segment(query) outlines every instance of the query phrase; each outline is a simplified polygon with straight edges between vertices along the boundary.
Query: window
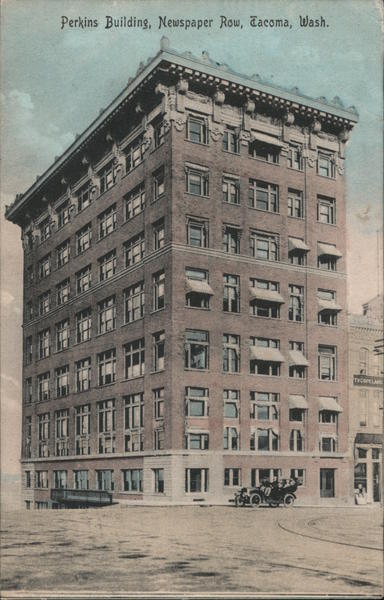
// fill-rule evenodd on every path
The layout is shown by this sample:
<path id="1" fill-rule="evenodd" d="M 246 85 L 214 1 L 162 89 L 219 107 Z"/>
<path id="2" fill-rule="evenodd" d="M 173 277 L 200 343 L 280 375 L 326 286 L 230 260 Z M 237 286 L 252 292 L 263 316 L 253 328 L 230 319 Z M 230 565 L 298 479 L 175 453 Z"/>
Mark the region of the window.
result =
<path id="1" fill-rule="evenodd" d="M 76 342 L 79 343 L 90 340 L 91 338 L 91 326 L 92 322 L 91 317 L 91 308 L 87 308 L 76 314 Z"/>
<path id="2" fill-rule="evenodd" d="M 76 436 L 75 441 L 76 451 L 76 455 L 86 455 L 90 454 L 90 404 L 80 406 L 76 407 Z"/>
<path id="3" fill-rule="evenodd" d="M 306 470 L 304 469 L 290 469 L 290 478 L 298 480 L 298 483 L 303 486 L 306 484 Z"/>
<path id="4" fill-rule="evenodd" d="M 51 303 L 51 295 L 50 291 L 48 291 L 39 296 L 39 315 L 41 316 L 48 313 L 50 309 Z"/>
<path id="5" fill-rule="evenodd" d="M 254 487 L 259 486 L 261 483 L 277 481 L 281 478 L 281 469 L 251 469 L 251 486 Z"/>
<path id="6" fill-rule="evenodd" d="M 332 453 L 337 452 L 337 440 L 335 436 L 327 435 L 322 435 L 320 438 L 320 450 L 321 452 L 325 452 Z"/>
<path id="7" fill-rule="evenodd" d="M 300 191 L 292 189 L 288 189 L 288 216 L 296 218 L 304 219 L 304 202 L 303 193 Z"/>
<path id="8" fill-rule="evenodd" d="M 204 167 L 198 167 L 186 166 L 185 173 L 186 171 L 186 191 L 191 194 L 199 196 L 208 197 L 209 195 L 209 170 Z"/>
<path id="9" fill-rule="evenodd" d="M 32 363 L 33 359 L 33 338 L 32 336 L 28 336 L 25 340 L 25 349 L 24 347 L 25 355 L 25 364 L 27 365 Z"/>
<path id="10" fill-rule="evenodd" d="M 128 396 L 124 398 L 125 406 L 124 410 L 125 412 L 125 452 L 134 452 L 143 450 L 144 440 L 143 432 L 144 418 L 144 398 L 143 393 L 136 393 Z"/>
<path id="11" fill-rule="evenodd" d="M 320 380 L 336 381 L 336 347 L 332 346 L 328 346 L 318 345 L 318 376 Z"/>
<path id="12" fill-rule="evenodd" d="M 185 489 L 186 493 L 198 493 L 207 492 L 209 484 L 208 478 L 209 474 L 209 469 L 190 468 L 185 470 Z"/>
<path id="13" fill-rule="evenodd" d="M 160 219 L 160 220 L 153 224 L 152 232 L 153 234 L 153 250 L 155 251 L 159 250 L 164 247 L 165 240 L 165 236 L 164 219 Z"/>
<path id="14" fill-rule="evenodd" d="M 336 224 L 336 203 L 335 199 L 323 196 L 317 196 L 317 218 L 319 222 L 329 224 Z"/>
<path id="15" fill-rule="evenodd" d="M 251 295 L 250 306 L 250 311 L 253 316 L 276 319 L 280 318 L 280 308 L 281 304 L 284 300 L 280 295 L 280 286 L 278 282 L 256 279 L 250 279 L 250 291 Z"/>
<path id="16" fill-rule="evenodd" d="M 76 391 L 79 392 L 88 391 L 91 387 L 91 358 L 86 358 L 76 362 Z"/>
<path id="17" fill-rule="evenodd" d="M 76 273 L 76 289 L 78 295 L 90 289 L 91 287 L 91 265 L 88 266 Z"/>
<path id="18" fill-rule="evenodd" d="M 322 325 L 333 326 L 337 326 L 337 315 L 341 308 L 337 305 L 336 300 L 336 292 L 331 290 L 318 289 L 317 294 L 319 307 L 318 318 L 318 323 Z"/>
<path id="19" fill-rule="evenodd" d="M 249 207 L 261 210 L 275 213 L 279 213 L 279 189 L 277 185 L 258 180 L 250 179 L 249 182 Z"/>
<path id="20" fill-rule="evenodd" d="M 38 337 L 39 359 L 41 359 L 49 357 L 50 353 L 50 331 L 51 330 L 47 329 L 40 332 L 39 331 Z"/>
<path id="21" fill-rule="evenodd" d="M 338 416 L 337 412 L 329 410 L 320 410 L 319 413 L 319 423 L 332 423 L 337 424 Z M 361 393 L 366 391 L 360 390 L 360 407 L 362 406 L 361 401 L 362 398 Z M 365 425 L 366 423 L 365 419 L 364 418 L 364 423 L 360 422 L 360 425 Z M 336 398 L 332 398 L 336 403 Z"/>
<path id="22" fill-rule="evenodd" d="M 50 425 L 50 413 L 46 413 L 38 415 L 38 431 L 39 453 L 39 458 L 49 457 L 50 454 L 49 449 Z"/>
<path id="23" fill-rule="evenodd" d="M 368 422 L 368 394 L 367 390 L 359 390 L 359 417 L 360 421 L 359 422 L 361 427 L 367 426 Z"/>
<path id="24" fill-rule="evenodd" d="M 187 244 L 194 247 L 199 247 L 204 248 L 209 247 L 209 226 L 208 221 L 191 218 L 188 218 L 187 221 L 186 234 L 187 232 Z"/>
<path id="25" fill-rule="evenodd" d="M 56 378 L 56 397 L 58 398 L 66 396 L 69 394 L 69 366 L 67 365 L 62 367 L 57 368 L 55 372 Z"/>
<path id="26" fill-rule="evenodd" d="M 195 143 L 206 144 L 208 143 L 208 125 L 207 120 L 203 117 L 198 116 L 190 114 L 187 120 L 186 139 L 190 141 Z"/>
<path id="27" fill-rule="evenodd" d="M 100 281 L 104 281 L 112 277 L 116 272 L 116 250 L 112 250 L 112 251 L 108 253 L 99 259 L 99 273 Z"/>
<path id="28" fill-rule="evenodd" d="M 111 296 L 98 304 L 98 333 L 103 334 L 113 330 L 116 328 L 116 309 L 115 296 Z"/>
<path id="29" fill-rule="evenodd" d="M 143 232 L 133 237 L 124 244 L 125 260 L 125 266 L 128 267 L 138 263 L 144 259 L 145 253 L 145 241 L 144 234 Z"/>
<path id="30" fill-rule="evenodd" d="M 69 319 L 65 319 L 57 324 L 56 325 L 56 350 L 61 351 L 65 350 L 69 348 L 70 330 L 69 323 Z"/>
<path id="31" fill-rule="evenodd" d="M 128 221 L 144 210 L 145 204 L 145 186 L 144 182 L 143 182 L 132 190 L 133 191 L 129 192 L 125 199 L 125 220 Z"/>
<path id="32" fill-rule="evenodd" d="M 113 474 L 114 474 L 113 470 L 96 470 L 97 478 L 97 489 L 101 491 L 106 491 L 113 492 L 114 488 Z"/>
<path id="33" fill-rule="evenodd" d="M 34 280 L 34 267 L 35 266 L 31 265 L 26 268 L 25 277 L 26 284 L 32 284 Z"/>
<path id="34" fill-rule="evenodd" d="M 209 449 L 209 433 L 193 432 L 188 432 L 186 436 L 186 449 L 205 450 Z"/>
<path id="35" fill-rule="evenodd" d="M 304 166 L 303 149 L 301 145 L 294 143 L 290 143 L 289 146 L 287 159 L 288 167 L 293 169 L 302 171 Z"/>
<path id="36" fill-rule="evenodd" d="M 69 453 L 69 409 L 64 409 L 55 412 L 55 456 L 67 456 Z"/>
<path id="37" fill-rule="evenodd" d="M 49 488 L 48 471 L 44 470 L 39 470 L 35 472 L 35 486 L 38 488 Z"/>
<path id="38" fill-rule="evenodd" d="M 89 488 L 89 474 L 88 470 L 75 470 L 74 473 L 74 486 L 76 490 L 88 490 Z"/>
<path id="39" fill-rule="evenodd" d="M 209 403 L 209 391 L 207 388 L 191 387 L 185 387 L 185 410 L 186 416 L 191 417 L 204 417 L 208 416 L 209 410 L 208 401 Z"/>
<path id="40" fill-rule="evenodd" d="M 64 226 L 69 223 L 71 219 L 72 205 L 70 205 L 69 201 L 65 201 L 61 206 L 57 208 L 56 213 L 57 211 L 57 217 L 58 229 L 62 228 Z"/>
<path id="41" fill-rule="evenodd" d="M 41 510 L 48 509 L 48 502 L 42 501 L 36 501 L 35 504 L 35 509 L 37 510 Z"/>
<path id="42" fill-rule="evenodd" d="M 154 430 L 154 450 L 164 450 L 165 446 L 165 433 L 163 428 L 159 428 Z"/>
<path id="43" fill-rule="evenodd" d="M 25 484 L 26 488 L 30 488 L 31 486 L 31 471 L 25 471 Z"/>
<path id="44" fill-rule="evenodd" d="M 68 239 L 59 246 L 56 248 L 56 252 L 57 268 L 60 268 L 69 262 L 70 254 L 70 240 Z"/>
<path id="45" fill-rule="evenodd" d="M 261 421 L 278 421 L 279 417 L 279 402 L 280 396 L 276 393 L 251 391 L 250 393 L 251 415 L 250 413 L 251 418 Z"/>
<path id="46" fill-rule="evenodd" d="M 142 482 L 143 476 L 143 469 L 128 469 L 122 471 L 123 475 L 123 490 L 127 492 L 142 492 L 143 490 Z"/>
<path id="47" fill-rule="evenodd" d="M 133 141 L 124 151 L 126 158 L 126 171 L 127 173 L 143 162 L 146 148 L 142 135 Z"/>
<path id="48" fill-rule="evenodd" d="M 39 224 L 40 242 L 43 242 L 47 240 L 51 235 L 51 222 L 49 217 Z"/>
<path id="49" fill-rule="evenodd" d="M 319 149 L 318 153 L 317 164 L 317 170 L 318 174 L 324 177 L 335 178 L 336 170 L 335 157 L 333 153 L 322 150 Z"/>
<path id="50" fill-rule="evenodd" d="M 27 378 L 25 381 L 25 404 L 31 404 L 33 401 L 33 387 L 32 378 Z"/>
<path id="51" fill-rule="evenodd" d="M 112 232 L 116 229 L 117 219 L 116 208 L 116 204 L 112 204 L 109 208 L 98 215 L 98 227 L 99 239 L 102 239 Z"/>
<path id="52" fill-rule="evenodd" d="M 279 160 L 280 148 L 277 146 L 270 144 L 258 140 L 254 140 L 249 143 L 248 150 L 249 156 L 271 163 L 278 164 Z"/>
<path id="53" fill-rule="evenodd" d="M 251 374 L 261 375 L 278 376 L 280 375 L 280 366 L 284 359 L 279 350 L 280 344 L 279 340 L 273 339 L 260 338 L 250 337 L 251 345 L 251 353 L 250 370 Z"/>
<path id="54" fill-rule="evenodd" d="M 239 468 L 225 468 L 224 471 L 224 486 L 227 487 L 233 487 L 240 486 L 241 484 L 241 469 Z"/>
<path id="55" fill-rule="evenodd" d="M 92 234 L 92 228 L 91 223 L 88 223 L 79 230 L 76 234 L 76 250 L 78 255 L 86 251 L 91 246 Z"/>
<path id="56" fill-rule="evenodd" d="M 77 192 L 78 210 L 78 212 L 80 212 L 86 208 L 91 204 L 91 182 L 89 181 Z"/>
<path id="57" fill-rule="evenodd" d="M 105 400 L 98 403 L 98 452 L 101 454 L 115 453 L 115 438 L 116 420 L 115 399 Z"/>
<path id="58" fill-rule="evenodd" d="M 318 256 L 318 268 L 324 270 L 336 271 L 337 269 L 337 259 L 335 256 L 325 255 L 326 254 Z"/>
<path id="59" fill-rule="evenodd" d="M 222 198 L 223 202 L 231 204 L 236 204 L 236 205 L 240 204 L 240 180 L 236 177 L 227 175 L 223 175 L 222 180 Z"/>
<path id="60" fill-rule="evenodd" d="M 288 318 L 290 321 L 303 322 L 304 320 L 304 289 L 302 286 L 298 286 L 290 284 L 289 287 L 289 295 L 290 293 L 289 301 L 289 305 Z"/>
<path id="61" fill-rule="evenodd" d="M 152 391 L 153 402 L 154 410 L 154 416 L 155 420 L 162 420 L 164 417 L 164 388 L 157 388 Z"/>
<path id="62" fill-rule="evenodd" d="M 236 313 L 240 312 L 240 277 L 236 275 L 224 274 L 223 277 L 223 311 L 228 312 Z"/>
<path id="63" fill-rule="evenodd" d="M 165 276 L 164 271 L 160 271 L 162 272 L 155 273 L 152 278 L 153 298 L 153 311 L 159 310 L 165 307 Z"/>
<path id="64" fill-rule="evenodd" d="M 143 376 L 145 371 L 145 353 L 144 338 L 142 338 L 129 343 L 124 346 L 125 354 L 125 378 L 130 379 Z"/>
<path id="65" fill-rule="evenodd" d="M 307 372 L 308 362 L 304 354 L 304 342 L 290 341 L 289 344 L 290 356 L 289 373 L 289 377 L 298 378 L 306 378 Z"/>
<path id="66" fill-rule="evenodd" d="M 125 309 L 124 314 L 124 320 L 125 324 L 130 323 L 139 319 L 143 318 L 144 314 L 145 306 L 144 282 L 140 282 L 131 286 L 124 291 L 124 305 Z"/>
<path id="67" fill-rule="evenodd" d="M 297 429 L 293 430 L 291 430 L 290 434 L 289 443 L 289 447 L 290 451 L 300 452 L 304 451 L 304 444 L 303 435 L 301 431 Z"/>
<path id="68" fill-rule="evenodd" d="M 228 334 L 223 334 L 223 372 L 230 373 L 240 373 L 240 336 L 236 335 Z"/>
<path id="69" fill-rule="evenodd" d="M 360 348 L 359 353 L 359 373 L 362 374 L 367 374 L 368 372 L 368 350 L 365 348 Z"/>
<path id="70" fill-rule="evenodd" d="M 39 261 L 38 266 L 39 278 L 41 279 L 47 277 L 51 272 L 51 256 L 52 255 L 48 254 Z"/>
<path id="71" fill-rule="evenodd" d="M 260 428 L 255 431 L 251 432 L 250 446 L 250 450 L 267 451 L 278 451 L 279 447 L 279 436 L 277 431 L 271 428 L 265 429 Z"/>
<path id="72" fill-rule="evenodd" d="M 164 121 L 160 118 L 156 120 L 153 124 L 153 131 L 154 135 L 153 137 L 154 143 L 154 147 L 157 148 L 164 143 L 165 130 L 165 126 Z"/>
<path id="73" fill-rule="evenodd" d="M 100 195 L 106 191 L 114 186 L 116 181 L 116 175 L 115 170 L 113 166 L 113 161 L 109 162 L 104 168 L 100 170 L 98 174 L 100 183 Z"/>
<path id="74" fill-rule="evenodd" d="M 29 301 L 26 306 L 26 319 L 29 320 L 33 319 L 34 312 L 33 305 L 32 301 Z"/>
<path id="75" fill-rule="evenodd" d="M 232 153 L 239 154 L 240 150 L 239 137 L 238 131 L 233 128 L 227 127 L 224 132 L 223 137 L 222 147 L 224 151 L 230 152 Z"/>
<path id="76" fill-rule="evenodd" d="M 308 245 L 304 241 L 304 239 L 300 238 L 292 237 L 288 237 L 288 258 L 290 263 L 295 265 L 302 266 L 306 265 L 306 259 L 307 253 L 310 249 Z"/>
<path id="77" fill-rule="evenodd" d="M 190 268 L 186 268 L 187 287 L 186 300 L 186 304 L 188 307 L 197 308 L 209 309 L 210 302 L 210 298 L 213 292 L 208 283 L 208 272 L 204 270 Z"/>
<path id="78" fill-rule="evenodd" d="M 50 374 L 51 373 L 48 372 L 38 375 L 38 400 L 39 402 L 46 401 L 50 399 L 50 391 L 49 387 L 50 381 Z"/>
<path id="79" fill-rule="evenodd" d="M 271 261 L 275 261 L 279 260 L 279 235 L 264 233 L 266 232 L 253 231 L 250 235 L 250 252 L 251 256 L 255 257 L 262 260 Z"/>
<path id="80" fill-rule="evenodd" d="M 152 334 L 153 358 L 153 371 L 159 371 L 164 369 L 165 351 L 165 331 L 161 331 L 156 333 Z"/>
<path id="81" fill-rule="evenodd" d="M 31 458 L 32 452 L 32 418 L 31 416 L 27 416 L 25 420 L 25 429 L 24 446 L 24 450 L 23 457 L 28 458 L 26 459 Z"/>
<path id="82" fill-rule="evenodd" d="M 224 410 L 224 418 L 239 419 L 240 411 L 240 391 L 238 390 L 225 389 L 223 392 Z"/>
<path id="83" fill-rule="evenodd" d="M 236 427 L 225 427 L 223 437 L 223 450 L 239 450 L 240 446 L 239 441 L 239 435 L 238 431 Z"/>
<path id="84" fill-rule="evenodd" d="M 61 305 L 67 303 L 70 297 L 70 281 L 69 277 L 58 284 L 56 288 L 57 292 L 57 305 Z"/>
<path id="85" fill-rule="evenodd" d="M 304 422 L 305 414 L 304 409 L 300 408 L 290 408 L 289 413 L 289 421 L 294 422 Z"/>
<path id="86" fill-rule="evenodd" d="M 162 167 L 156 171 L 152 176 L 153 194 L 153 201 L 155 201 L 164 195 L 165 188 L 164 171 L 164 167 Z"/>
<path id="87" fill-rule="evenodd" d="M 209 369 L 209 335 L 207 331 L 193 330 L 187 330 L 185 333 L 185 368 L 194 369 Z"/>
<path id="88" fill-rule="evenodd" d="M 223 225 L 223 251 L 227 253 L 236 254 L 240 254 L 240 248 L 241 230 L 237 227 L 229 225 Z"/>
<path id="89" fill-rule="evenodd" d="M 153 469 L 154 477 L 154 492 L 157 493 L 164 493 L 165 491 L 164 478 L 164 469 Z"/>
<path id="90" fill-rule="evenodd" d="M 101 386 L 110 384 L 115 382 L 116 376 L 116 353 L 115 349 L 114 349 L 100 353 L 97 357 L 98 361 L 98 385 Z"/>

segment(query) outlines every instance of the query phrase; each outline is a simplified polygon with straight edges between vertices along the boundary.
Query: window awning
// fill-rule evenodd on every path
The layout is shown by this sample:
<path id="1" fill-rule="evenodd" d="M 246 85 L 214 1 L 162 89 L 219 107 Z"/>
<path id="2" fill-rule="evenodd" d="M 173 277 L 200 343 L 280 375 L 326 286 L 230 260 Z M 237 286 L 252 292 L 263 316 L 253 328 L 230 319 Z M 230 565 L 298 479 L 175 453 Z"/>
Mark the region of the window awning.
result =
<path id="1" fill-rule="evenodd" d="M 331 244 L 322 243 L 318 243 L 318 254 L 321 255 L 333 256 L 338 258 L 342 257 L 342 254 L 335 246 Z"/>
<path id="2" fill-rule="evenodd" d="M 301 239 L 293 237 L 289 237 L 288 240 L 288 250 L 291 251 L 298 250 L 306 252 L 310 251 L 310 247 Z"/>
<path id="3" fill-rule="evenodd" d="M 288 404 L 290 409 L 304 409 L 302 410 L 308 409 L 308 404 L 304 396 L 298 395 L 289 395 L 288 400 Z"/>
<path id="4" fill-rule="evenodd" d="M 199 293 L 207 295 L 214 295 L 214 293 L 212 289 L 209 284 L 205 281 L 191 279 L 187 279 L 186 282 L 188 292 L 192 292 Z"/>
<path id="5" fill-rule="evenodd" d="M 285 359 L 281 353 L 279 349 L 266 347 L 251 346 L 251 355 L 253 359 L 258 360 L 272 362 L 285 362 Z"/>
<path id="6" fill-rule="evenodd" d="M 365 433 L 357 433 L 355 439 L 355 444 L 369 444 L 382 445 L 383 441 L 383 435 L 381 434 Z"/>
<path id="7" fill-rule="evenodd" d="M 327 311 L 338 312 L 342 310 L 342 307 L 335 302 L 335 300 L 328 300 L 319 298 L 318 300 L 319 308 L 320 311 Z"/>
<path id="8" fill-rule="evenodd" d="M 292 364 L 298 366 L 309 366 L 309 363 L 307 359 L 302 352 L 301 352 L 297 350 L 292 350 L 289 352 L 290 360 L 290 364 Z"/>
<path id="9" fill-rule="evenodd" d="M 343 409 L 341 407 L 334 398 L 330 397 L 319 397 L 318 400 L 319 407 L 319 411 L 328 410 L 326 411 L 339 412 L 343 412 Z"/>
<path id="10" fill-rule="evenodd" d="M 267 144 L 276 146 L 282 148 L 285 144 L 275 137 L 261 132 L 252 130 L 251 135 L 251 141 L 259 141 Z"/>
<path id="11" fill-rule="evenodd" d="M 250 287 L 249 290 L 253 300 L 257 300 L 256 299 L 274 303 L 278 303 L 281 304 L 285 302 L 283 298 L 280 293 L 274 290 L 263 289 L 256 287 Z"/>

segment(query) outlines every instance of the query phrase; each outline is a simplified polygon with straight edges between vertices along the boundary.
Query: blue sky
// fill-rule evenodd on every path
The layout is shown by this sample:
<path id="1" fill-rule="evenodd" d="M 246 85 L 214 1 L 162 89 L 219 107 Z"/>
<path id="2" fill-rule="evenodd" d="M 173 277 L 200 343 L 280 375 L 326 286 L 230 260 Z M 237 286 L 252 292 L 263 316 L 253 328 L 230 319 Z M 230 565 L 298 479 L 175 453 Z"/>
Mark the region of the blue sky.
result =
<path id="1" fill-rule="evenodd" d="M 254 0 L 154 1 L 110 0 L 3 0 L 1 29 L 2 39 L 2 132 L 1 213 L 5 205 L 12 202 L 16 193 L 25 191 L 50 164 L 120 91 L 135 73 L 139 63 L 158 52 L 161 35 L 167 35 L 173 48 L 198 55 L 205 49 L 214 60 L 226 63 L 235 70 L 250 75 L 257 73 L 265 80 L 288 88 L 297 87 L 308 96 L 340 97 L 346 107 L 354 105 L 361 116 L 347 148 L 347 171 L 349 303 L 350 310 L 359 311 L 361 303 L 377 294 L 377 253 L 376 230 L 382 227 L 382 41 L 380 3 L 373 0 Z M 5 222 L 1 214 L 2 248 L 2 286 L 3 348 L 7 349 L 0 364 L 4 396 L 3 416 L 8 418 L 7 431 L 19 425 L 21 342 L 21 248 L 18 228 Z M 212 30 L 158 30 L 158 15 L 170 17 L 214 18 Z M 150 18 L 152 29 L 104 29 L 105 15 Z M 100 24 L 97 29 L 61 29 L 61 16 L 97 18 Z M 250 28 L 249 15 L 256 15 L 264 19 L 288 18 L 292 29 Z M 299 15 L 324 16 L 329 27 L 319 29 L 299 29 Z M 5 460 L 8 470 L 15 469 L 18 452 L 18 431 L 12 438 Z M 220 15 L 241 19 L 244 29 L 220 29 Z"/>

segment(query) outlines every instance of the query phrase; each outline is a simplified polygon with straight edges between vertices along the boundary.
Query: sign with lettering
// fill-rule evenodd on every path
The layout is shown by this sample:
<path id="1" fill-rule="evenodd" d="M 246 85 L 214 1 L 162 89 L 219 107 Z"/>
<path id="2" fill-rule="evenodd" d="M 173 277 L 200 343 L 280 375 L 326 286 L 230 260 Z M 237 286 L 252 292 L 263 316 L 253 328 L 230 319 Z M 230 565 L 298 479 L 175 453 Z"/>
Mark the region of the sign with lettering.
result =
<path id="1" fill-rule="evenodd" d="M 381 376 L 373 376 L 362 374 L 354 374 L 353 377 L 353 385 L 360 386 L 379 387 L 383 387 L 384 383 L 384 378 Z"/>

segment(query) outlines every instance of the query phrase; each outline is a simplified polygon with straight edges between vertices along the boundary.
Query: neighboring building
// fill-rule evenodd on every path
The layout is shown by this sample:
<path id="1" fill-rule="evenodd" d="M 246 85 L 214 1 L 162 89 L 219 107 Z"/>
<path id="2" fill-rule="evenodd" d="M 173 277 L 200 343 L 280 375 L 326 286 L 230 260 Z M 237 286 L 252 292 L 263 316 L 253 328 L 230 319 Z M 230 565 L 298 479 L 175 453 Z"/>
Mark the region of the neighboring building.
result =
<path id="1" fill-rule="evenodd" d="M 303 502 L 352 501 L 353 493 L 352 465 L 348 450 L 348 432 L 345 198 L 344 148 L 357 117 L 354 109 L 344 109 L 339 101 L 314 100 L 237 74 L 203 54 L 201 59 L 171 50 L 163 38 L 161 51 L 148 62 L 115 100 L 41 177 L 7 209 L 6 217 L 22 228 L 24 251 L 24 388 L 22 461 L 25 501 L 37 507 L 45 507 L 64 499 L 65 489 L 114 491 L 114 499 L 225 500 L 241 485 L 256 485 L 265 478 L 297 476 L 304 483 L 298 494 Z"/>
<path id="2" fill-rule="evenodd" d="M 353 314 L 349 316 L 349 395 L 350 417 L 350 446 L 353 450 L 354 458 L 354 482 L 355 490 L 360 483 L 366 491 L 368 502 L 380 502 L 382 493 L 383 398 L 384 373 L 383 356 L 384 352 L 383 343 L 383 296 L 378 296 L 363 305 L 363 315 L 357 315 Z"/>

